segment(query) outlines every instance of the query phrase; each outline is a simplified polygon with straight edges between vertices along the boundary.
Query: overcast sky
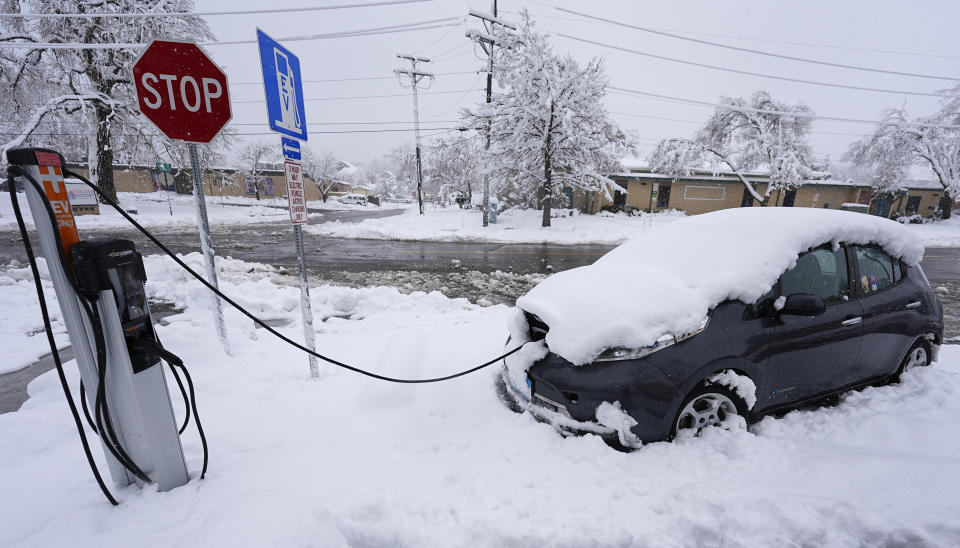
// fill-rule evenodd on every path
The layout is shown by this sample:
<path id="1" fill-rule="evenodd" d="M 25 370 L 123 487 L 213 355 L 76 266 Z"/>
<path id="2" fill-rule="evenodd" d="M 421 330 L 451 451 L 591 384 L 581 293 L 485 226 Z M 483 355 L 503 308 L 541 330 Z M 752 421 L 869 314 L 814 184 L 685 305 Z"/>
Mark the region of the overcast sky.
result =
<path id="1" fill-rule="evenodd" d="M 759 73 L 856 86 L 930 93 L 951 86 L 947 81 L 871 73 L 784 60 L 682 41 L 583 18 L 554 9 L 563 7 L 618 21 L 742 47 L 838 63 L 952 77 L 960 75 L 960 35 L 955 31 L 960 5 L 955 0 L 899 2 L 811 0 L 800 2 L 689 0 L 681 2 L 614 0 L 587 2 L 568 0 L 499 0 L 501 16 L 516 19 L 519 10 L 527 7 L 542 32 L 567 34 L 661 55 Z M 392 77 L 392 70 L 401 65 L 395 54 L 402 51 L 432 58 L 431 70 L 440 74 L 421 99 L 420 112 L 425 137 L 457 126 L 458 109 L 482 100 L 483 77 L 473 72 L 483 67 L 482 55 L 464 36 L 465 28 L 480 28 L 477 21 L 464 20 L 469 8 L 490 12 L 489 1 L 437 0 L 425 3 L 319 12 L 247 16 L 211 16 L 207 19 L 218 40 L 254 39 L 257 26 L 275 38 L 361 29 L 448 17 L 461 17 L 459 26 L 374 36 L 290 42 L 284 44 L 300 57 L 304 80 L 375 77 L 384 79 L 304 84 L 310 146 L 331 151 L 346 161 L 362 163 L 412 139 L 412 98 Z M 779 100 L 805 103 L 820 115 L 876 119 L 884 108 L 903 105 L 918 116 L 935 110 L 936 98 L 834 88 L 736 74 L 659 60 L 555 36 L 551 40 L 557 52 L 569 52 L 582 61 L 602 55 L 612 86 L 715 103 L 721 95 L 746 96 L 762 88 Z M 691 135 L 710 114 L 710 108 L 610 93 L 605 102 L 615 121 L 638 134 L 641 152 L 649 151 L 660 138 Z M 227 70 L 238 133 L 268 132 L 257 48 L 251 45 L 210 45 L 206 50 Z M 818 120 L 811 140 L 816 154 L 836 160 L 867 126 Z M 353 0 L 242 2 L 234 0 L 197 0 L 197 11 L 205 11 L 343 4 Z M 377 130 L 375 133 L 324 134 L 320 131 Z M 242 136 L 279 142 L 278 135 Z M 393 94 L 398 96 L 360 99 L 342 98 Z"/>

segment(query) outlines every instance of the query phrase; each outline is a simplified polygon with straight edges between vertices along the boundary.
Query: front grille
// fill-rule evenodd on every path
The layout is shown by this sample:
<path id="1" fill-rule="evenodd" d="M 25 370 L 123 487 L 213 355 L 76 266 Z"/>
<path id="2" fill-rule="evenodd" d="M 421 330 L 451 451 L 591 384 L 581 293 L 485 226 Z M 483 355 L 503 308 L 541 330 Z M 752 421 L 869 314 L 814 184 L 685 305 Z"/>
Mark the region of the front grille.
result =
<path id="1" fill-rule="evenodd" d="M 529 326 L 529 330 L 528 335 L 531 341 L 539 341 L 544 339 L 549 329 L 546 323 L 537 316 L 528 312 L 525 312 L 525 316 Z"/>

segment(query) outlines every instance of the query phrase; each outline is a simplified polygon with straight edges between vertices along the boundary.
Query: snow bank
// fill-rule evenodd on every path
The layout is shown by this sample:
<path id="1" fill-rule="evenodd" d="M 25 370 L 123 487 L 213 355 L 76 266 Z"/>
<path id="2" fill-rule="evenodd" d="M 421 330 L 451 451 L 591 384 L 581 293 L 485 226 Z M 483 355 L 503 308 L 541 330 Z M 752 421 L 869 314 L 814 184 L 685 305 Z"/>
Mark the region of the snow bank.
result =
<path id="1" fill-rule="evenodd" d="M 793 266 L 799 254 L 812 247 L 831 242 L 877 243 L 909 264 L 918 264 L 924 249 L 912 232 L 896 222 L 872 216 L 834 210 L 769 207 L 731 209 L 685 218 L 654 229 L 608 253 L 594 264 L 552 275 L 516 302 L 519 307 L 540 317 L 550 328 L 545 341 L 551 351 L 578 365 L 591 362 L 604 348 L 619 346 L 637 348 L 652 344 L 659 336 L 697 331 L 710 309 L 726 299 L 738 299 L 752 303 L 769 289 L 783 271 Z"/>
<path id="2" fill-rule="evenodd" d="M 330 222 L 306 226 L 305 230 L 312 234 L 329 237 L 421 241 L 514 243 L 597 244 L 619 244 L 658 225 L 684 217 L 682 212 L 671 211 L 662 213 L 631 216 L 620 214 L 560 216 L 551 220 L 552 226 L 547 228 L 541 226 L 543 212 L 532 210 L 508 210 L 498 215 L 496 223 L 483 228 L 481 211 L 477 209 L 442 208 L 430 207 L 422 217 L 415 208 L 408 210 L 405 214 L 353 223 Z"/>
<path id="3" fill-rule="evenodd" d="M 0 321 L 0 341 L 3 345 L 3 357 L 0 361 L 0 374 L 15 371 L 27 366 L 49 352 L 49 346 L 47 341 L 32 274 L 30 268 L 15 261 L 0 268 L 0 299 L 3 303 L 4 314 L 8 321 Z M 60 349 L 70 344 L 44 258 L 38 258 L 38 263 L 56 343 Z"/>
<path id="4" fill-rule="evenodd" d="M 137 210 L 132 216 L 140 223 L 148 227 L 161 226 L 196 226 L 196 214 L 194 201 L 192 196 L 164 192 L 142 193 L 120 192 L 117 201 L 126 211 Z M 208 217 L 211 224 L 244 224 L 262 222 L 279 222 L 289 219 L 285 199 L 266 198 L 260 201 L 251 198 L 206 196 Z M 105 227 L 129 227 L 129 223 L 108 204 L 100 204 L 101 215 L 84 215 L 76 217 L 77 226 L 80 230 Z M 4 196 L 0 201 L 0 228 L 16 228 L 16 220 L 9 196 Z M 26 224 L 32 227 L 33 221 L 24 194 L 19 194 L 20 204 L 25 213 Z"/>
<path id="5" fill-rule="evenodd" d="M 781 419 L 767 418 L 747 431 L 708 430 L 702 438 L 648 445 L 629 455 L 610 450 L 598 437 L 562 438 L 549 426 L 506 410 L 494 394 L 494 369 L 437 385 L 409 386 L 388 385 L 324 366 L 321 382 L 309 380 L 307 358 L 259 331 L 254 341 L 240 318 L 228 313 L 227 322 L 235 357 L 224 356 L 212 331 L 207 298 L 191 298 L 198 282 L 187 281 L 162 259 L 147 259 L 152 294 L 185 301 L 186 309 L 157 328 L 164 343 L 190 365 L 211 453 L 207 479 L 197 480 L 202 448 L 192 428 L 182 436 L 192 482 L 167 493 L 131 488 L 114 491 L 122 505 L 113 509 L 105 502 L 89 472 L 54 371 L 40 376 L 29 387 L 31 397 L 18 412 L 0 415 L 0 546 L 21 548 L 55 546 L 141 547 L 196 546 L 468 546 L 477 548 L 511 546 L 955 546 L 960 544 L 960 438 L 953 436 L 960 411 L 960 346 L 945 346 L 939 364 L 906 373 L 903 383 L 848 394 L 834 407 L 789 413 Z M 318 320 L 318 347 L 332 356 L 400 376 L 439 374 L 484 361 L 500 351 L 511 310 L 503 306 L 478 307 L 433 293 L 403 295 L 390 288 L 349 289 L 322 286 L 310 288 Z M 258 302 L 263 314 L 290 322 L 280 330 L 301 339 L 296 286 L 276 286 L 270 268 L 224 261 L 221 285 L 228 294 Z M 77 394 L 76 364 L 68 363 L 68 378 Z M 174 388 L 174 410 L 182 417 L 182 402 Z M 20 320 L 13 314 L 2 314 L 0 326 Z M 102 450 L 94 440 L 93 450 L 102 467 Z M 6 298 L 12 286 L 0 286 L 0 298 Z"/>
<path id="6" fill-rule="evenodd" d="M 926 247 L 960 247 L 960 214 L 955 214 L 952 218 L 947 220 L 920 224 L 904 224 L 906 228 L 923 242 Z"/>

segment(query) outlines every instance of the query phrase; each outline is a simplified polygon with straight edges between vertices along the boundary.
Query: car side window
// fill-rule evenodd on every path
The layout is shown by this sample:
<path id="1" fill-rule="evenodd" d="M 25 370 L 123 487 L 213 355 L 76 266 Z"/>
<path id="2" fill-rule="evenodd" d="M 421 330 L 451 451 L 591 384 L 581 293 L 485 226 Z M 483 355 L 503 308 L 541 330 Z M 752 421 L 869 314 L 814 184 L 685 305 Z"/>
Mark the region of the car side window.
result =
<path id="1" fill-rule="evenodd" d="M 856 246 L 856 252 L 857 262 L 859 270 L 859 284 L 863 294 L 868 295 L 882 290 L 896 283 L 901 277 L 899 261 L 895 260 L 880 248 L 873 246 Z"/>
<path id="2" fill-rule="evenodd" d="M 780 295 L 786 297 L 798 293 L 812 294 L 820 296 L 826 304 L 847 300 L 849 292 L 848 285 L 847 263 L 844 250 L 841 246 L 835 251 L 829 248 L 820 248 L 812 250 L 800 256 L 797 260 L 797 264 L 782 274 L 780 282 Z"/>

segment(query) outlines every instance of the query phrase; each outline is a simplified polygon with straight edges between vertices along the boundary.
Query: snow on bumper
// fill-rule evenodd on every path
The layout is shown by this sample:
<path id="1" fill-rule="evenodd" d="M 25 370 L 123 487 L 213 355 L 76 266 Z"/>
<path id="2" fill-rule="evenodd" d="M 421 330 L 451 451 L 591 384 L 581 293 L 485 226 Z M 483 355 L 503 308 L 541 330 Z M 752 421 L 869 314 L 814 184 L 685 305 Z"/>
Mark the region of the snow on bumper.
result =
<path id="1" fill-rule="evenodd" d="M 549 424 L 562 434 L 585 434 L 590 433 L 605 436 L 617 434 L 617 429 L 594 422 L 579 421 L 571 417 L 562 404 L 548 399 L 540 395 L 532 395 L 529 386 L 525 380 L 520 388 L 514 382 L 509 368 L 505 367 L 501 373 L 501 384 L 503 396 L 516 405 L 521 412 L 528 412 L 539 421 Z"/>

